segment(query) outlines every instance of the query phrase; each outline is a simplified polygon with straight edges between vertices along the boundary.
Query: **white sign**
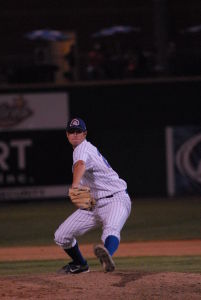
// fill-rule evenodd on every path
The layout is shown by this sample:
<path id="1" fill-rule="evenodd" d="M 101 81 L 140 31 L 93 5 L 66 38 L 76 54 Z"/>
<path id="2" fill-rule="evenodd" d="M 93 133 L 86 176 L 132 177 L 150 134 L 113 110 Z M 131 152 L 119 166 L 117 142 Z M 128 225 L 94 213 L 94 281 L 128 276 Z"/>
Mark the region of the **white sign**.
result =
<path id="1" fill-rule="evenodd" d="M 68 110 L 68 94 L 61 92 L 54 92 L 50 93 L 14 94 L 4 95 L 0 95 L 0 131 L 34 130 L 37 129 L 61 129 L 65 128 L 67 120 L 69 119 Z"/>
<path id="2" fill-rule="evenodd" d="M 9 200 L 22 200 L 27 199 L 54 198 L 65 198 L 68 192 L 69 186 L 67 185 L 59 185 L 55 186 L 35 186 L 33 187 L 29 186 L 17 188 L 4 188 L 0 189 L 0 201 Z"/>

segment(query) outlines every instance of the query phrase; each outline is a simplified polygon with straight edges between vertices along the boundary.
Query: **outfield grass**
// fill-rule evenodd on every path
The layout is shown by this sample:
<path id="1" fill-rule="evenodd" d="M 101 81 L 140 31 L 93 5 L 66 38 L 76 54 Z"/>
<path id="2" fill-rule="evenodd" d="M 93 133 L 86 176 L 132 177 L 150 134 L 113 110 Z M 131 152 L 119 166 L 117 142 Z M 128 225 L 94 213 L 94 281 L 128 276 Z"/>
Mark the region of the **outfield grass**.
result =
<path id="1" fill-rule="evenodd" d="M 133 271 L 156 272 L 180 272 L 201 273 L 201 256 L 184 256 L 180 257 L 176 256 L 165 256 L 163 257 L 146 257 L 124 258 L 115 258 L 116 267 L 116 271 L 120 270 Z M 6 262 L 0 263 L 0 276 L 12 275 L 29 274 L 55 273 L 64 265 L 68 263 L 68 261 L 60 260 L 48 260 L 44 261 L 28 261 Z M 102 271 L 100 264 L 97 259 L 89 259 L 88 261 L 91 270 Z"/>
<path id="2" fill-rule="evenodd" d="M 133 202 L 132 212 L 125 226 L 122 231 L 122 241 L 142 241 L 155 240 L 194 239 L 201 238 L 200 225 L 201 199 L 197 197 L 192 198 L 176 199 L 135 199 Z M 40 201 L 20 203 L 0 203 L 0 246 L 29 245 L 44 245 L 53 244 L 54 233 L 59 224 L 64 221 L 66 217 L 74 211 L 74 207 L 66 201 Z M 83 243 L 94 243 L 100 241 L 101 233 L 101 228 L 93 231 L 78 239 Z"/>

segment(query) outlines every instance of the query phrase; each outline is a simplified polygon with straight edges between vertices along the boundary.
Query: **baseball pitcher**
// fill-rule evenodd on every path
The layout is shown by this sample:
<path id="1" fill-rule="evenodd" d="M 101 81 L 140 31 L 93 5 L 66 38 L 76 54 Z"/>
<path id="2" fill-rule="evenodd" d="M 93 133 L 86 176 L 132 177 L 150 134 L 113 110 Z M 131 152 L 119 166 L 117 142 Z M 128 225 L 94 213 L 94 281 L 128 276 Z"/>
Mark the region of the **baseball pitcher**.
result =
<path id="1" fill-rule="evenodd" d="M 98 226 L 102 226 L 102 244 L 99 244 L 94 247 L 94 252 L 101 264 L 105 272 L 112 272 L 115 268 L 115 264 L 112 257 L 118 247 L 120 240 L 120 232 L 130 214 L 131 208 L 131 201 L 127 191 L 127 185 L 125 181 L 120 179 L 118 175 L 112 168 L 96 147 L 86 140 L 87 130 L 85 123 L 81 118 L 73 118 L 67 123 L 66 134 L 67 138 L 73 149 L 73 176 L 72 185 L 69 191 L 69 196 L 72 202 L 78 209 L 64 221 L 55 232 L 55 242 L 64 249 L 72 261 L 60 270 L 61 273 L 71 273 L 75 274 L 89 271 L 89 267 L 87 262 L 80 251 L 76 238 L 84 234 L 93 228 Z"/>

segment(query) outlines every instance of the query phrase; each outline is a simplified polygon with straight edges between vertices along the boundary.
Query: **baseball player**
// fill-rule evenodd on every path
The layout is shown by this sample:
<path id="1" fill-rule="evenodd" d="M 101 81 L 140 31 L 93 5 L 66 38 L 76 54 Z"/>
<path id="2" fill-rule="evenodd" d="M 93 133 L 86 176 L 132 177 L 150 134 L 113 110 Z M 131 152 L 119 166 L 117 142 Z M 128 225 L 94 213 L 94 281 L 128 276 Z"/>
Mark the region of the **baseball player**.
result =
<path id="1" fill-rule="evenodd" d="M 87 187 L 87 194 L 90 189 L 90 193 L 92 201 L 86 201 L 93 204 L 90 208 L 84 206 L 79 208 L 63 222 L 55 232 L 55 242 L 64 249 L 72 261 L 61 269 L 61 273 L 74 273 L 89 272 L 89 267 L 87 262 L 80 251 L 76 238 L 84 234 L 93 228 L 98 226 L 102 226 L 102 240 L 103 244 L 99 244 L 94 247 L 94 253 L 100 261 L 105 272 L 112 272 L 116 268 L 112 257 L 118 247 L 120 240 L 120 232 L 130 214 L 131 208 L 131 201 L 127 191 L 127 185 L 125 181 L 120 179 L 118 175 L 112 168 L 96 147 L 86 140 L 87 130 L 85 123 L 81 118 L 73 118 L 68 122 L 66 130 L 66 135 L 69 142 L 73 148 L 73 177 L 71 191 L 77 196 L 81 195 L 81 192 L 86 189 L 81 187 Z M 72 203 L 74 198 L 70 196 Z"/>

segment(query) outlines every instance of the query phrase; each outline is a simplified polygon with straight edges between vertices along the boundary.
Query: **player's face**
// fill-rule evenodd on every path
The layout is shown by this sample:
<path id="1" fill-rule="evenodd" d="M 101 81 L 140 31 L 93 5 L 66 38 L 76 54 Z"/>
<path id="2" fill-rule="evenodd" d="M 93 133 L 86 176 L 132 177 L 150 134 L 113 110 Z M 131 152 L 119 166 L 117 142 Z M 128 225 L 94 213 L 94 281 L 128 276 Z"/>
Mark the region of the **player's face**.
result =
<path id="1" fill-rule="evenodd" d="M 73 147 L 74 148 L 80 144 L 86 137 L 87 133 L 86 131 L 84 132 L 80 130 L 76 129 L 77 130 L 71 130 L 71 131 L 66 133 L 67 138 L 69 142 Z"/>

